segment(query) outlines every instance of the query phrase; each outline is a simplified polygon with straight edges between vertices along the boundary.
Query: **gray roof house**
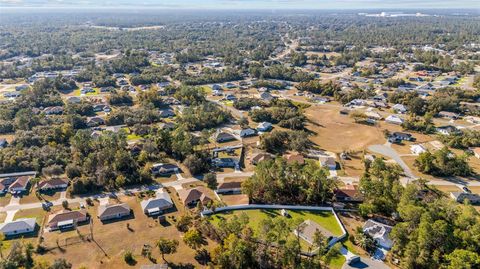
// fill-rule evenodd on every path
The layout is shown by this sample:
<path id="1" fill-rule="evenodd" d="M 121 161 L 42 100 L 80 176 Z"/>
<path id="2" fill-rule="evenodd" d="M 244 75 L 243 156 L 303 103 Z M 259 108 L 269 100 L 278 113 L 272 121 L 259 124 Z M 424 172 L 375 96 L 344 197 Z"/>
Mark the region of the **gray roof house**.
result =
<path id="1" fill-rule="evenodd" d="M 6 236 L 10 236 L 28 233 L 34 232 L 34 231 L 36 227 L 36 219 L 34 218 L 23 218 L 14 221 L 0 224 L 0 232 L 2 233 Z"/>
<path id="2" fill-rule="evenodd" d="M 457 202 L 462 203 L 467 199 L 469 200 L 471 204 L 475 204 L 480 203 L 480 195 L 471 193 L 461 192 L 451 192 L 449 196 Z"/>
<path id="3" fill-rule="evenodd" d="M 141 204 L 142 209 L 146 215 L 152 216 L 161 214 L 164 210 L 168 209 L 173 207 L 173 203 L 168 193 L 164 192 L 158 192 L 155 198 L 151 198 L 147 200 L 142 201 Z"/>
<path id="4" fill-rule="evenodd" d="M 103 221 L 115 219 L 119 219 L 131 215 L 131 210 L 130 208 L 127 204 L 124 203 L 120 204 L 108 204 L 100 205 L 98 208 L 98 213 L 97 215 L 100 220 Z"/>

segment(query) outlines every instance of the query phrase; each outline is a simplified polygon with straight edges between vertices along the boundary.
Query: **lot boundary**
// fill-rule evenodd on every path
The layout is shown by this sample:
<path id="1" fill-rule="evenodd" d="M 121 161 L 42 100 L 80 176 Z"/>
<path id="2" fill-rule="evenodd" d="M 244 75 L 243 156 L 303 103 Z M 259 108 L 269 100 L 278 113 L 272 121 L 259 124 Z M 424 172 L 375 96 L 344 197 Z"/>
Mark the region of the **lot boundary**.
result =
<path id="1" fill-rule="evenodd" d="M 201 214 L 202 217 L 213 215 L 223 212 L 239 210 L 260 209 L 274 209 L 279 210 L 283 209 L 288 210 L 296 210 L 319 211 L 329 211 L 332 213 L 341 229 L 342 235 L 333 238 L 329 243 L 329 247 L 330 247 L 346 238 L 347 236 L 347 232 L 343 224 L 336 213 L 333 207 L 306 206 L 284 205 L 275 205 L 253 204 L 246 204 L 244 205 L 227 206 L 218 208 L 214 210 L 204 210 Z"/>

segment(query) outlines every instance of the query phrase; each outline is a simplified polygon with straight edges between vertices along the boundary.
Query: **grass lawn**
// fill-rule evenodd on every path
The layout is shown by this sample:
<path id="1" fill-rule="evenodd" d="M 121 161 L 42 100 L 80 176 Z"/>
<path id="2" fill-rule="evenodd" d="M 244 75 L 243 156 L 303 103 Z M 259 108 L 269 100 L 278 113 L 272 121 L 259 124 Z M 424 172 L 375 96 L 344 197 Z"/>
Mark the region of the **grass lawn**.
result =
<path id="1" fill-rule="evenodd" d="M 33 209 L 28 209 L 20 210 L 15 214 L 14 219 L 14 220 L 24 218 L 36 218 L 36 221 L 39 226 L 42 225 L 43 218 L 45 217 L 46 213 L 42 208 L 35 208 Z"/>
<path id="2" fill-rule="evenodd" d="M 309 219 L 319 224 L 337 236 L 341 236 L 342 231 L 334 216 L 331 212 L 325 211 L 298 211 L 288 210 L 289 214 L 290 214 L 292 219 L 301 219 L 305 220 Z M 218 224 L 221 218 L 228 218 L 234 215 L 239 215 L 243 213 L 247 214 L 249 218 L 249 224 L 255 232 L 258 232 L 259 227 L 262 220 L 269 218 L 281 217 L 280 210 L 278 210 L 250 209 L 252 210 L 239 210 L 231 212 L 219 213 L 211 216 L 211 220 L 214 224 Z"/>
<path id="3" fill-rule="evenodd" d="M 342 255 L 339 255 L 330 260 L 329 267 L 329 268 L 336 269 L 342 268 L 343 264 L 346 262 L 346 258 Z"/>
<path id="4" fill-rule="evenodd" d="M 228 101 L 221 101 L 227 106 L 229 106 L 233 107 L 234 101 L 230 101 L 226 100 Z"/>
<path id="5" fill-rule="evenodd" d="M 1 196 L 0 197 L 0 206 L 5 206 L 10 203 L 11 198 L 11 194 L 9 193 L 6 194 Z"/>

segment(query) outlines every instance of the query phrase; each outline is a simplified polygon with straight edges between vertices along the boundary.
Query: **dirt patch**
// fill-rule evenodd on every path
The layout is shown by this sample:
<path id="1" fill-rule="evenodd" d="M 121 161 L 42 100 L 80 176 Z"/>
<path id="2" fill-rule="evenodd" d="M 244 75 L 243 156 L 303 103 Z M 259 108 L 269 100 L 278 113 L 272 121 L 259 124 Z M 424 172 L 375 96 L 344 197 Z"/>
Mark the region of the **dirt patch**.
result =
<path id="1" fill-rule="evenodd" d="M 228 205 L 228 206 L 235 205 L 240 205 L 247 204 L 249 203 L 249 199 L 247 195 L 243 194 L 233 194 L 231 195 L 220 195 L 220 197 L 224 203 Z"/>
<path id="2" fill-rule="evenodd" d="M 313 106 L 305 110 L 305 115 L 308 117 L 309 121 L 306 128 L 315 134 L 310 138 L 314 143 L 318 145 L 323 149 L 337 153 L 349 150 L 362 150 L 373 144 L 383 144 L 385 141 L 384 135 L 381 128 L 374 126 L 369 126 L 355 123 L 349 116 L 342 115 L 338 112 L 342 109 L 340 106 L 328 105 L 321 105 L 317 106 Z"/>

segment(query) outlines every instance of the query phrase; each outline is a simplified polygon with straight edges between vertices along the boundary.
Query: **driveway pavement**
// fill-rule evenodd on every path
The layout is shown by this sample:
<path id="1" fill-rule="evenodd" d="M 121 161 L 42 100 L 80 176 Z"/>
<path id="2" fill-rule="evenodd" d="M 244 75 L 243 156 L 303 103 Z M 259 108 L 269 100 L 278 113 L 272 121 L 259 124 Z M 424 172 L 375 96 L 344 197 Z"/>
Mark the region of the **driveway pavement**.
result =
<path id="1" fill-rule="evenodd" d="M 346 262 L 342 267 L 342 269 L 357 269 L 362 268 L 381 269 L 387 269 L 391 268 L 389 267 L 384 263 L 382 261 L 374 260 L 370 258 L 361 257 L 361 260 L 351 265 L 348 265 Z"/>
<path id="2" fill-rule="evenodd" d="M 408 166 L 402 159 L 398 153 L 388 145 L 373 145 L 368 147 L 369 150 L 375 153 L 377 153 L 385 156 L 392 159 L 403 169 L 404 173 L 408 178 L 413 179 L 417 179 L 417 177 L 413 174 L 411 170 Z"/>

